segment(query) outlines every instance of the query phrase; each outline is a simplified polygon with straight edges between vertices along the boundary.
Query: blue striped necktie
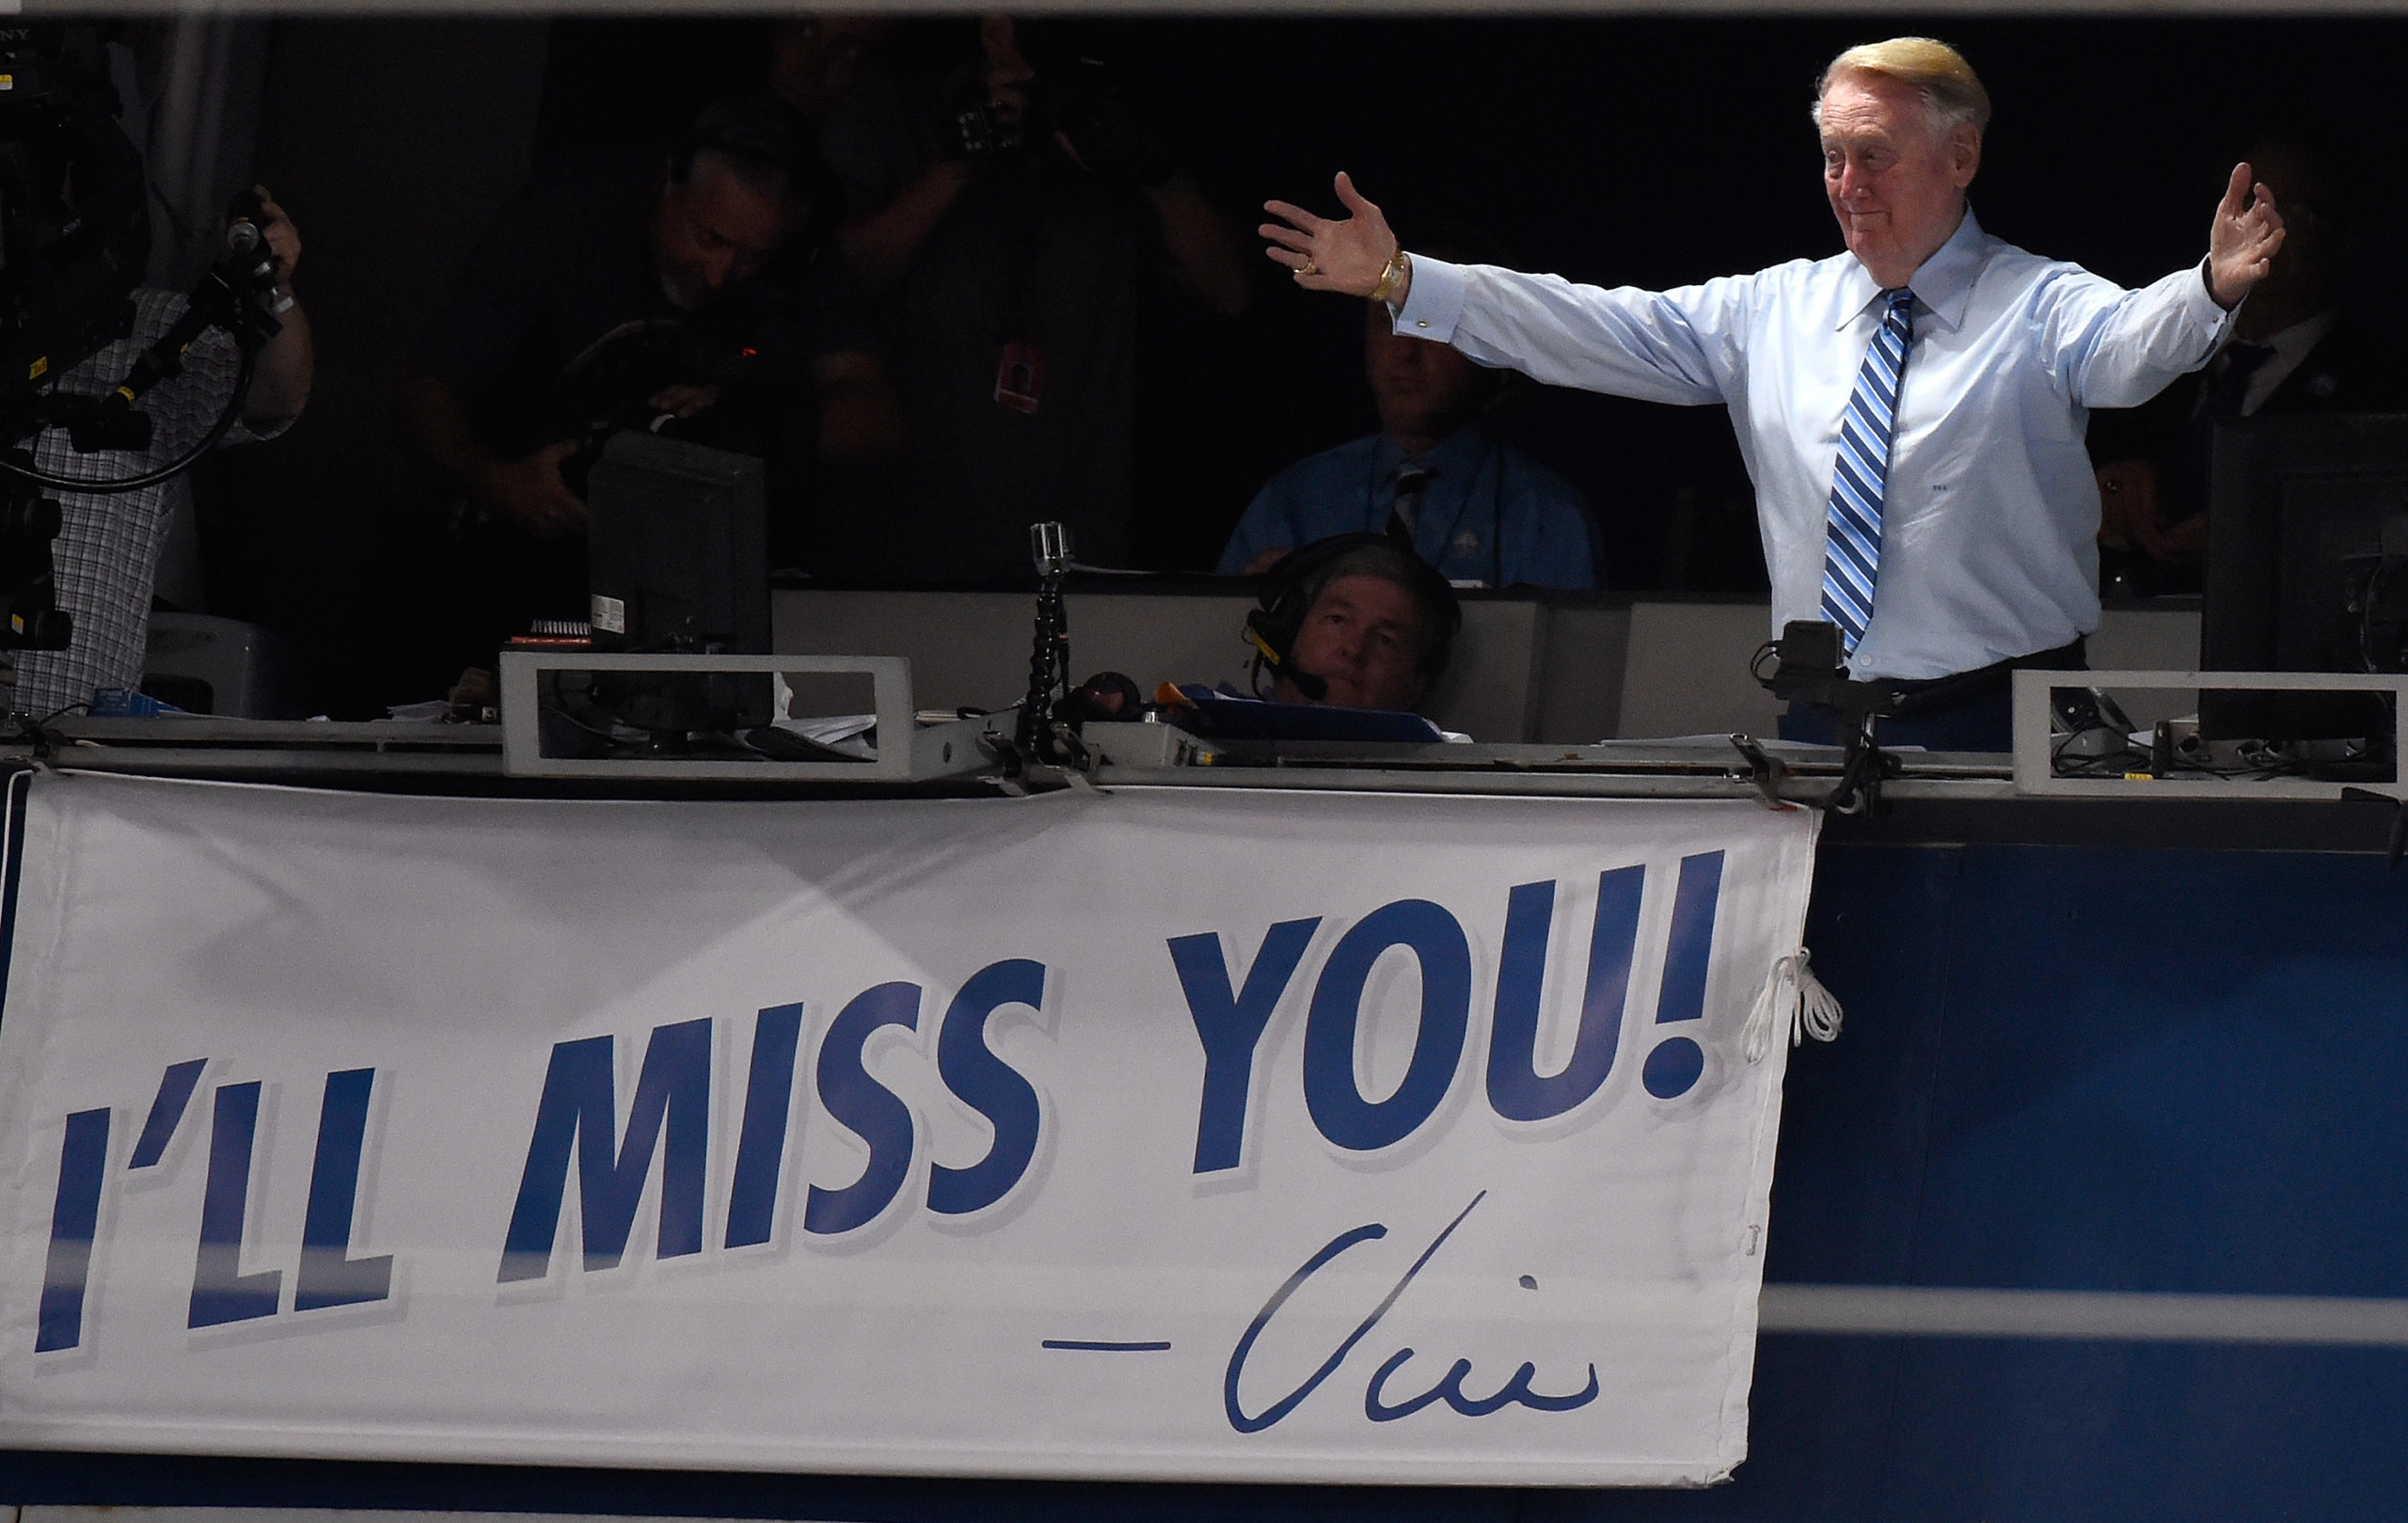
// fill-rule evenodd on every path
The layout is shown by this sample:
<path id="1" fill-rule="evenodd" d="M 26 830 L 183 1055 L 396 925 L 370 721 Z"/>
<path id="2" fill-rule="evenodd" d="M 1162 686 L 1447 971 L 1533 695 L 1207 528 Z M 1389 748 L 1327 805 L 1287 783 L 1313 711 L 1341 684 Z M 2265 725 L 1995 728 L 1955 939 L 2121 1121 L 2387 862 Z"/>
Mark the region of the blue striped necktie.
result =
<path id="1" fill-rule="evenodd" d="M 1864 635 L 1874 609 L 1882 529 L 1884 491 L 1895 429 L 1895 412 L 1911 334 L 1912 291 L 1903 287 L 1884 293 L 1885 315 L 1871 342 L 1843 420 L 1833 489 L 1828 505 L 1826 555 L 1820 606 L 1823 616 L 1842 631 L 1845 651 L 1852 655 Z"/>

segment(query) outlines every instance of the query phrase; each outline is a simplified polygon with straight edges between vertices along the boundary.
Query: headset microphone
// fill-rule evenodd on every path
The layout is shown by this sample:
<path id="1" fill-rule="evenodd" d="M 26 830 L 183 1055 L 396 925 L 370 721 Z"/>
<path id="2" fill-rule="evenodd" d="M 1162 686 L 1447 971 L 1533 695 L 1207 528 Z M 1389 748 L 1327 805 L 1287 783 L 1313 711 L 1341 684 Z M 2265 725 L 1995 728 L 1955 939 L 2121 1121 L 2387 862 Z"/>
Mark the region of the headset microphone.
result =
<path id="1" fill-rule="evenodd" d="M 1261 613 L 1249 613 L 1244 638 L 1258 652 L 1262 664 L 1277 677 L 1284 678 L 1308 702 L 1323 702 L 1329 693 L 1326 680 L 1295 665 L 1276 649 L 1259 626 Z"/>

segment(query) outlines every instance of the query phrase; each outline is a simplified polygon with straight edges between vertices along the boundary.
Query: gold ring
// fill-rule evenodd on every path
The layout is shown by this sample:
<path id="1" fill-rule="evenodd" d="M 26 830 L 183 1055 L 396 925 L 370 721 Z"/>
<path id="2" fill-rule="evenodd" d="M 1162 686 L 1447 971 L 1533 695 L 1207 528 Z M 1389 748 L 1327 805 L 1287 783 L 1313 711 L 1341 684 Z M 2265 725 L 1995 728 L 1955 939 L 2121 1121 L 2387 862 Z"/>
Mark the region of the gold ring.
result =
<path id="1" fill-rule="evenodd" d="M 1316 261 L 1309 256 L 1296 273 L 1299 277 L 1319 275 L 1320 271 Z"/>

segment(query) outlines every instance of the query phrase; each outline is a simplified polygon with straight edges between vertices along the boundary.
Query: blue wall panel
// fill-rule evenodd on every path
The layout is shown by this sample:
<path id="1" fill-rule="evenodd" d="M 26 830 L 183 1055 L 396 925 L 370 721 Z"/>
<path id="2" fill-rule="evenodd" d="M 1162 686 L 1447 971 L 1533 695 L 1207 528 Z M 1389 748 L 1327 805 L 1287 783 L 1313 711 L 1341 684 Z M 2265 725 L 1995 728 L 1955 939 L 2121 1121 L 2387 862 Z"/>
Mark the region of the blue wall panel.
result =
<path id="1" fill-rule="evenodd" d="M 1841 1042 L 1797 1055 L 1790 1081 L 1767 1274 L 1775 1281 L 2301 1295 L 2408 1296 L 2408 882 L 2365 856 L 1974 847 L 1827 850 L 1810 935 L 1821 970 L 1850 1008 Z M 2408 1351 L 2143 1342 L 1766 1337 L 1761 1346 L 1752 1458 L 1732 1488 L 1697 1501 L 1709 1517 L 2367 1518 L 2399 1516 L 2408 1481 Z M 1608 1498 L 1571 1515 L 1632 1516 Z"/>

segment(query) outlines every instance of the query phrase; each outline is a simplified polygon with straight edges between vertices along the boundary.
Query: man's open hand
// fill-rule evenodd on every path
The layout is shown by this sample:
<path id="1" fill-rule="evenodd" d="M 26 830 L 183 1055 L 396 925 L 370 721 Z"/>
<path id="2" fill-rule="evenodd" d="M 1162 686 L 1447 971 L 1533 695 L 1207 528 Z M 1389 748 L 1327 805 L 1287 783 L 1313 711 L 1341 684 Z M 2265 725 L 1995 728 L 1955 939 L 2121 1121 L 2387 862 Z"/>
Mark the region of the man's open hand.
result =
<path id="1" fill-rule="evenodd" d="M 2236 166 L 2211 225 L 2208 277 L 2210 296 L 2227 311 L 2236 307 L 2270 268 L 2271 261 L 2284 240 L 2285 230 L 2271 190 L 2253 182 L 2251 167 L 2245 163 Z"/>
<path id="2" fill-rule="evenodd" d="M 1400 245 L 1378 207 L 1357 193 L 1349 176 L 1341 171 L 1334 178 L 1337 196 L 1350 214 L 1339 219 L 1324 218 L 1280 199 L 1265 202 L 1266 211 L 1282 221 L 1262 223 L 1258 231 L 1270 243 L 1267 257 L 1293 272 L 1297 283 L 1308 290 L 1339 292 L 1368 299 Z"/>

